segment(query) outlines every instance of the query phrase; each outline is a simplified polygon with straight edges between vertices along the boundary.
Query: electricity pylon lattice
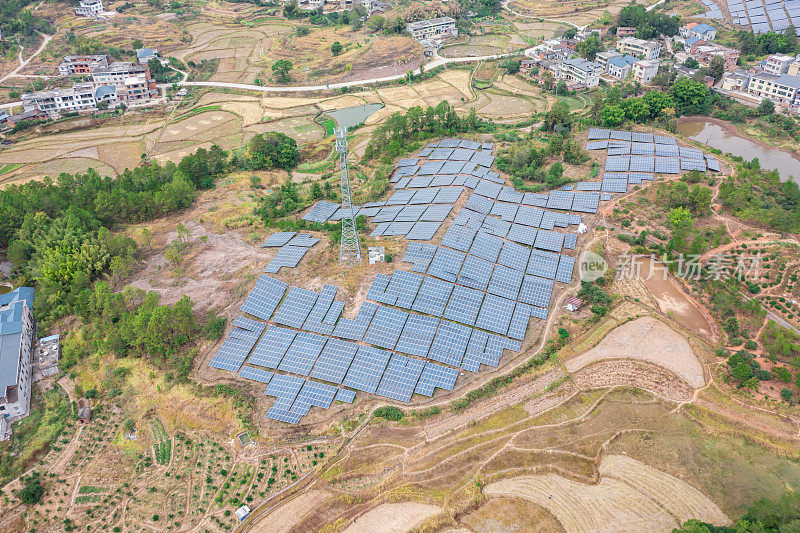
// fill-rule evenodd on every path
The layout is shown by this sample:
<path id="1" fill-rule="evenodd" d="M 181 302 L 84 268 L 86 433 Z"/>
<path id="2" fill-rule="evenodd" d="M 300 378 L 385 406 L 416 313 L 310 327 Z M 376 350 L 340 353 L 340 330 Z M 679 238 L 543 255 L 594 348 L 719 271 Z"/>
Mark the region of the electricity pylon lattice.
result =
<path id="1" fill-rule="evenodd" d="M 340 266 L 361 265 L 361 258 L 360 243 L 357 232 L 355 219 L 351 199 L 351 192 L 347 164 L 347 150 L 346 127 L 342 127 L 336 130 L 336 148 L 339 154 L 341 179 L 341 194 L 343 215 L 341 219 L 342 227 L 340 255 Z"/>

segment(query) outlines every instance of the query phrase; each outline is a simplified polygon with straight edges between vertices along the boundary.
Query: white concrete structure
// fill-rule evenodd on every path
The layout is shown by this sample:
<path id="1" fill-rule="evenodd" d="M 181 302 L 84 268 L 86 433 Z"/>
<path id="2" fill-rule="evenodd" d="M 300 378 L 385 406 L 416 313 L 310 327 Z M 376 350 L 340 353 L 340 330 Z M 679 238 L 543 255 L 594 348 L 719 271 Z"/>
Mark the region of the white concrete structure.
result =
<path id="1" fill-rule="evenodd" d="M 58 67 L 59 76 L 82 75 L 90 75 L 94 69 L 108 66 L 108 56 L 104 54 L 100 55 L 70 55 L 64 56 Z"/>
<path id="2" fill-rule="evenodd" d="M 0 416 L 5 422 L 0 429 L 0 440 L 7 437 L 10 423 L 28 415 L 30 408 L 31 386 L 31 350 L 34 331 L 34 322 L 32 312 L 33 288 L 21 287 L 0 297 Z"/>
<path id="3" fill-rule="evenodd" d="M 645 84 L 649 83 L 658 72 L 659 64 L 659 60 L 640 60 L 633 63 L 632 68 L 633 78 L 640 83 Z"/>
<path id="4" fill-rule="evenodd" d="M 608 63 L 606 71 L 615 78 L 621 80 L 626 78 L 630 72 L 633 64 L 637 61 L 633 56 L 627 55 L 611 59 Z"/>
<path id="5" fill-rule="evenodd" d="M 777 103 L 789 105 L 794 104 L 798 96 L 798 90 L 800 90 L 800 78 L 785 74 L 777 75 L 766 73 L 760 73 L 752 76 L 747 87 L 747 92 L 762 99 L 767 97 L 777 104 Z"/>
<path id="6" fill-rule="evenodd" d="M 450 17 L 441 17 L 439 18 L 431 19 L 413 22 L 406 25 L 406 29 L 411 35 L 415 39 L 420 41 L 458 35 L 458 30 L 456 27 L 456 21 Z"/>
<path id="7" fill-rule="evenodd" d="M 600 64 L 576 57 L 568 59 L 562 62 L 561 73 L 561 77 L 572 83 L 578 83 L 590 88 L 595 87 L 599 84 L 599 79 L 604 69 Z"/>
<path id="8" fill-rule="evenodd" d="M 707 42 L 713 41 L 716 37 L 716 29 L 705 23 L 691 23 L 684 26 L 680 27 L 679 32 L 680 36 L 686 39 L 690 38 L 694 36 Z"/>
<path id="9" fill-rule="evenodd" d="M 59 113 L 69 113 L 91 108 L 95 107 L 95 86 L 91 83 L 78 83 L 69 88 L 61 88 L 31 93 L 26 93 L 22 95 L 23 107 L 25 111 L 29 111 L 37 109 L 48 114 Z"/>
<path id="10" fill-rule="evenodd" d="M 792 56 L 781 54 L 774 54 L 767 57 L 762 68 L 766 74 L 779 75 L 787 73 L 790 65 L 796 59 Z"/>
<path id="11" fill-rule="evenodd" d="M 104 10 L 103 7 L 102 0 L 80 0 L 79 7 L 74 8 L 75 15 L 92 18 L 96 17 L 102 14 Z"/>
<path id="12" fill-rule="evenodd" d="M 662 46 L 660 42 L 653 42 L 631 37 L 627 37 L 618 41 L 616 47 L 619 53 L 631 55 L 638 58 L 645 59 L 658 59 Z"/>

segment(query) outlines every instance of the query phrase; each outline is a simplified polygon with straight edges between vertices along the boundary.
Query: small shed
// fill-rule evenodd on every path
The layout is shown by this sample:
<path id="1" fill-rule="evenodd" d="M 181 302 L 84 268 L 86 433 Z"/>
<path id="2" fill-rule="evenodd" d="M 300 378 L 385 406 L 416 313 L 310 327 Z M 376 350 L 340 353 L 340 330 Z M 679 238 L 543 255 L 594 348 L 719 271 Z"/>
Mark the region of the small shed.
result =
<path id="1" fill-rule="evenodd" d="M 236 518 L 237 517 L 240 521 L 240 522 L 244 520 L 250 513 L 251 512 L 250 508 L 246 505 L 243 505 L 235 511 Z"/>
<path id="2" fill-rule="evenodd" d="M 567 311 L 574 312 L 579 311 L 583 304 L 582 300 L 576 297 L 568 297 L 565 302 L 564 307 Z"/>

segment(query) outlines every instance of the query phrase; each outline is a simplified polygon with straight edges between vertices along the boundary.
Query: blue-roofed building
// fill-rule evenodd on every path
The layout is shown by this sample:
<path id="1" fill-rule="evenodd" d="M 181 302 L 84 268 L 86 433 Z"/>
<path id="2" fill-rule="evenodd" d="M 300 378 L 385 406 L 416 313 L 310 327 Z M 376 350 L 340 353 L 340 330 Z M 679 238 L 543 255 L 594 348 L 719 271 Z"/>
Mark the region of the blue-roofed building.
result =
<path id="1" fill-rule="evenodd" d="M 707 42 L 713 41 L 716 37 L 716 29 L 705 23 L 692 23 L 681 27 L 679 30 L 680 35 L 687 40 L 692 37 L 696 37 Z"/>
<path id="2" fill-rule="evenodd" d="M 630 71 L 633 65 L 637 60 L 636 58 L 630 55 L 627 55 L 619 57 L 613 58 L 608 61 L 607 70 L 610 75 L 618 79 L 624 79 Z"/>
<path id="3" fill-rule="evenodd" d="M 686 39 L 684 43 L 685 49 L 690 51 L 692 47 L 696 44 L 701 42 L 705 42 L 704 40 L 699 37 L 695 35 L 692 35 L 692 36 Z"/>
<path id="4" fill-rule="evenodd" d="M 146 65 L 150 59 L 155 59 L 158 55 L 158 50 L 148 48 L 144 47 L 136 50 L 137 60 L 140 65 Z"/>
<path id="5" fill-rule="evenodd" d="M 116 86 L 104 86 L 100 87 L 97 87 L 95 91 L 95 100 L 97 105 L 101 102 L 107 102 L 110 109 L 116 107 L 119 102 L 119 99 Z"/>
<path id="6" fill-rule="evenodd" d="M 22 287 L 0 296 L 0 421 L 0 439 L 5 439 L 9 434 L 10 423 L 27 415 L 30 407 L 31 379 L 31 348 L 34 329 L 33 308 L 33 288 Z"/>

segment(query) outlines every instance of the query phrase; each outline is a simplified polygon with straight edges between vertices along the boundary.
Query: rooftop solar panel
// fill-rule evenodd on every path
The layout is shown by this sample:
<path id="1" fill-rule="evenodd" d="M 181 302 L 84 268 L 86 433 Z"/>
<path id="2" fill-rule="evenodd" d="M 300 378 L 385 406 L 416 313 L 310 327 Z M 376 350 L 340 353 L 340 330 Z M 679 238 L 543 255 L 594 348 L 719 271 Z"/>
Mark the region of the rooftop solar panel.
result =
<path id="1" fill-rule="evenodd" d="M 391 357 L 391 352 L 372 347 L 373 346 L 359 346 L 358 351 L 348 371 L 342 384 L 345 386 L 366 392 L 374 393 L 377 388 L 390 357 Z"/>

